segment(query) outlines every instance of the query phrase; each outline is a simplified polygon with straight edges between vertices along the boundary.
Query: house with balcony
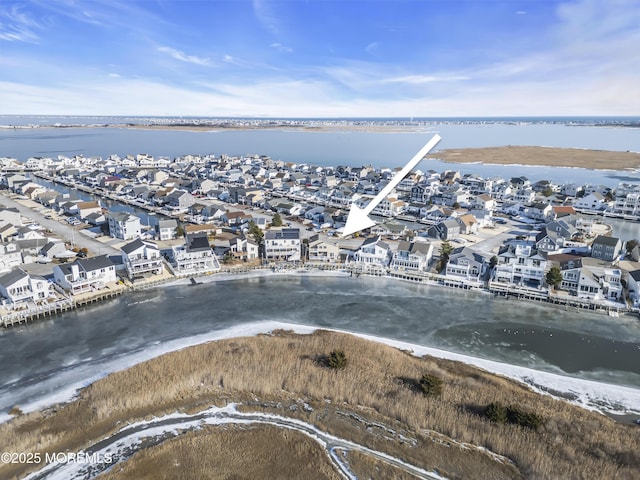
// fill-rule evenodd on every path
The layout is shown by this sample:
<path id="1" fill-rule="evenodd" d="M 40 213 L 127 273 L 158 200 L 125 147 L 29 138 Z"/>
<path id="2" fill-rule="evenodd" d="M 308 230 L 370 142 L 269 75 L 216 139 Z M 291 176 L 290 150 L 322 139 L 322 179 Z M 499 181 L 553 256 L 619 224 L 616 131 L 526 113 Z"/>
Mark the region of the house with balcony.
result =
<path id="1" fill-rule="evenodd" d="M 319 235 L 313 235 L 309 240 L 308 252 L 309 254 L 309 262 L 334 263 L 340 261 L 340 252 L 338 244 L 326 241 L 320 239 Z"/>
<path id="2" fill-rule="evenodd" d="M 99 290 L 105 288 L 109 282 L 116 282 L 116 272 L 114 263 L 105 255 L 101 256 L 76 260 L 72 263 L 56 265 L 53 270 L 55 283 L 63 289 L 73 295 L 83 293 Z"/>
<path id="3" fill-rule="evenodd" d="M 14 308 L 29 302 L 37 302 L 46 299 L 50 293 L 50 284 L 45 278 L 38 276 L 32 276 L 20 268 L 17 268 L 9 272 L 0 275 L 0 303 L 10 308 Z"/>
<path id="4" fill-rule="evenodd" d="M 392 253 L 388 244 L 381 240 L 381 236 L 375 236 L 364 240 L 364 241 L 354 254 L 354 262 L 360 264 L 367 266 L 387 267 L 391 258 Z"/>
<path id="5" fill-rule="evenodd" d="M 454 248 L 450 254 L 444 273 L 449 278 L 476 282 L 480 282 L 485 274 L 488 267 L 488 262 L 485 256 L 468 247 L 463 247 Z"/>
<path id="6" fill-rule="evenodd" d="M 158 246 L 152 242 L 138 238 L 125 245 L 121 249 L 122 259 L 130 280 L 137 276 L 141 276 L 153 274 L 161 274 L 164 269 L 163 259 L 160 253 Z"/>
<path id="7" fill-rule="evenodd" d="M 246 261 L 255 260 L 259 258 L 259 246 L 255 241 L 243 235 L 238 236 L 229 241 L 231 251 L 234 258 Z"/>
<path id="8" fill-rule="evenodd" d="M 394 253 L 390 264 L 391 268 L 419 272 L 426 272 L 433 255 L 433 245 L 429 242 L 417 242 L 399 241 L 397 250 Z"/>
<path id="9" fill-rule="evenodd" d="M 186 235 L 184 244 L 173 246 L 171 255 L 172 259 L 172 265 L 177 274 L 200 274 L 218 271 L 220 267 L 217 257 L 211 247 L 206 233 L 194 233 Z"/>
<path id="10" fill-rule="evenodd" d="M 301 261 L 301 246 L 300 229 L 296 228 L 282 228 L 280 229 L 273 229 L 266 232 L 264 239 L 265 258 L 270 261 Z"/>
<path id="11" fill-rule="evenodd" d="M 140 218 L 134 215 L 124 212 L 108 212 L 108 220 L 110 236 L 123 240 L 129 240 L 137 238 L 141 235 L 141 227 Z"/>
<path id="12" fill-rule="evenodd" d="M 530 245 L 517 244 L 513 245 L 503 246 L 499 251 L 498 256 L 498 263 L 495 268 L 493 278 L 495 281 L 538 288 L 542 286 L 544 282 L 545 270 L 547 266 L 547 261 L 546 256 L 538 251 L 534 246 Z"/>

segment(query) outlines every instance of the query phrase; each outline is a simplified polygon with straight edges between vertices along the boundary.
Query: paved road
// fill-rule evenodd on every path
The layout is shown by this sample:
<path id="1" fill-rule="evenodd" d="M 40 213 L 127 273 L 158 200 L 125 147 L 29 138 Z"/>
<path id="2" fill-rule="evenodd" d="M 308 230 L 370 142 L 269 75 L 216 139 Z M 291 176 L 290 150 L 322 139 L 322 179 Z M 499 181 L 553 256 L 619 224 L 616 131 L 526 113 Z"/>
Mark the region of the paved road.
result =
<path id="1" fill-rule="evenodd" d="M 91 255 L 98 255 L 102 254 L 113 255 L 121 255 L 120 250 L 80 233 L 79 229 L 72 226 L 54 219 L 47 219 L 44 214 L 26 206 L 10 197 L 8 192 L 4 191 L 0 196 L 0 205 L 6 207 L 12 207 L 17 209 L 23 217 L 31 219 L 57 235 L 69 243 L 73 242 L 77 247 L 89 249 Z"/>

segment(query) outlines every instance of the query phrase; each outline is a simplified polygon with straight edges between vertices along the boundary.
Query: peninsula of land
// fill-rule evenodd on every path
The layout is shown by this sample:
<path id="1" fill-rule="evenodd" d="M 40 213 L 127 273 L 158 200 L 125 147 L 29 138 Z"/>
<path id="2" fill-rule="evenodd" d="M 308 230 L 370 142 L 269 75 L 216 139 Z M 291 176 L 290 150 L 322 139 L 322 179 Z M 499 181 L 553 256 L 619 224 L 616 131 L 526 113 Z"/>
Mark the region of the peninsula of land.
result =
<path id="1" fill-rule="evenodd" d="M 0 463 L 1 478 L 21 478 L 30 471 L 57 478 L 95 478 L 160 478 L 170 472 L 177 478 L 231 478 L 292 478 L 303 473 L 311 478 L 359 477 L 516 479 L 523 478 L 638 478 L 640 430 L 549 396 L 536 394 L 525 386 L 465 364 L 429 357 L 419 358 L 405 351 L 337 332 L 318 331 L 304 335 L 276 329 L 271 334 L 222 340 L 179 350 L 112 374 L 84 388 L 74 400 L 42 411 L 23 414 L 17 406 L 12 420 L 0 425 L 0 450 L 6 452 L 31 452 L 40 461 Z M 61 453 L 65 460 L 75 451 L 77 458 L 91 458 L 91 466 L 76 461 L 45 465 L 45 459 Z"/>
<path id="2" fill-rule="evenodd" d="M 434 158 L 453 163 L 475 163 L 509 165 L 543 166 L 558 167 L 581 168 L 596 170 L 627 170 L 640 168 L 640 153 L 632 152 L 596 150 L 534 146 L 503 146 L 497 147 L 454 149 L 448 149 L 429 154 L 427 158 Z"/>

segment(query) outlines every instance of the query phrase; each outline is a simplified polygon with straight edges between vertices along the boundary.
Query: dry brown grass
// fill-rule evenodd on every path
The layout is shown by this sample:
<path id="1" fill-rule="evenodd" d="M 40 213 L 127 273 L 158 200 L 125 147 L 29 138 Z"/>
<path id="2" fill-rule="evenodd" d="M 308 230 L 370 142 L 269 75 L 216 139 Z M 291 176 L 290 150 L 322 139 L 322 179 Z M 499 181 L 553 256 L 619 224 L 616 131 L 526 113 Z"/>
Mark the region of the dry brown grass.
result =
<path id="1" fill-rule="evenodd" d="M 222 427 L 208 427 L 200 431 L 192 431 L 154 447 L 139 451 L 129 460 L 100 476 L 100 480 L 178 480 L 267 479 L 338 479 L 342 478 L 320 445 L 302 433 L 265 425 L 248 427 L 230 425 Z"/>
<path id="2" fill-rule="evenodd" d="M 448 162 L 461 163 L 513 164 L 548 166 L 577 167 L 591 169 L 622 170 L 640 167 L 640 153 L 626 152 L 564 148 L 558 148 L 531 146 L 505 146 L 503 147 L 471 148 L 461 149 L 447 149 L 437 153 L 430 154 L 427 158 L 437 158 Z"/>
<path id="3" fill-rule="evenodd" d="M 319 331 L 311 335 L 297 335 L 281 331 L 275 335 L 225 340 L 181 350 L 110 375 L 85 389 L 77 400 L 49 412 L 23 415 L 0 426 L 0 451 L 53 451 L 76 450 L 116 430 L 121 422 L 182 408 L 195 410 L 213 402 L 242 401 L 248 410 L 263 410 L 304 419 L 329 432 L 401 458 L 425 469 L 437 469 L 448 478 L 606 478 L 631 479 L 640 477 L 640 428 L 618 424 L 608 418 L 533 392 L 519 384 L 460 363 L 430 358 L 417 358 L 396 349 L 343 334 Z M 493 401 L 518 405 L 542 415 L 545 424 L 537 431 L 490 423 L 477 412 Z M 435 398 L 418 394 L 407 380 L 418 381 L 424 372 L 439 375 L 443 381 L 442 396 Z M 337 349 L 345 350 L 349 363 L 345 369 L 337 371 L 322 366 L 317 359 Z M 460 446 L 457 441 L 480 446 L 512 460 L 514 465 L 499 462 L 479 450 Z M 23 467 L 0 465 L 0 479 L 25 474 Z M 289 410 L 288 406 L 301 401 L 308 402 L 314 411 Z M 379 422 L 393 429 L 395 433 L 371 426 L 370 422 Z M 414 443 L 402 439 L 400 432 Z"/>

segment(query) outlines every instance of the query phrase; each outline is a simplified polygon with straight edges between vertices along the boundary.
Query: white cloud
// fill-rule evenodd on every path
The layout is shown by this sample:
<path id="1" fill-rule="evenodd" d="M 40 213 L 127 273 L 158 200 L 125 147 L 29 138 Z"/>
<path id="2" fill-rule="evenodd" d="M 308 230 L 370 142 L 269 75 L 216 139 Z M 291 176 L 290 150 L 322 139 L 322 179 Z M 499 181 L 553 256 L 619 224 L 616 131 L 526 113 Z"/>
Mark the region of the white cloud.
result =
<path id="1" fill-rule="evenodd" d="M 206 58 L 199 57 L 194 55 L 188 55 L 183 52 L 173 48 L 164 46 L 161 46 L 156 49 L 160 52 L 166 54 L 175 59 L 184 62 L 202 66 L 212 66 L 210 59 Z"/>
<path id="2" fill-rule="evenodd" d="M 38 43 L 39 37 L 36 31 L 42 29 L 41 24 L 24 12 L 20 6 L 16 5 L 9 9 L 0 6 L 0 40 L 13 41 L 17 41 L 29 43 Z"/>
<path id="3" fill-rule="evenodd" d="M 366 53 L 368 53 L 370 55 L 374 55 L 380 45 L 380 43 L 376 41 L 369 43 L 365 48 Z"/>
<path id="4" fill-rule="evenodd" d="M 280 24 L 280 20 L 276 14 L 273 4 L 266 0 L 253 0 L 253 8 L 255 17 L 262 26 L 273 35 L 279 35 L 282 29 Z"/>

